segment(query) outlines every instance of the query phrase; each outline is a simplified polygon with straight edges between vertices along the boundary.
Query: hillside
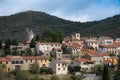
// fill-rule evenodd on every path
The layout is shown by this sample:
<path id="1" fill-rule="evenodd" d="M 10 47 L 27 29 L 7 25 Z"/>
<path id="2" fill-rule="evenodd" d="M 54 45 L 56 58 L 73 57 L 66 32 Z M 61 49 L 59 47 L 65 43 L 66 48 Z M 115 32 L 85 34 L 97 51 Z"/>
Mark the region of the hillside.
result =
<path id="1" fill-rule="evenodd" d="M 44 29 L 48 28 L 52 30 L 58 30 L 62 31 L 65 35 L 69 35 L 74 33 L 76 32 L 80 32 L 81 34 L 81 36 L 87 36 L 91 35 L 94 36 L 107 35 L 115 38 L 116 37 L 120 37 L 120 15 L 116 15 L 116 16 L 99 21 L 90 22 L 82 23 L 78 22 L 74 22 L 66 20 L 53 16 L 50 15 L 42 12 L 28 11 L 24 12 L 18 13 L 17 14 L 9 16 L 4 16 L 0 17 L 0 36 L 2 39 L 9 38 L 16 38 L 20 40 L 23 40 L 25 37 L 25 32 L 26 28 L 30 28 L 31 29 L 37 34 L 39 33 L 40 35 L 44 30 Z"/>

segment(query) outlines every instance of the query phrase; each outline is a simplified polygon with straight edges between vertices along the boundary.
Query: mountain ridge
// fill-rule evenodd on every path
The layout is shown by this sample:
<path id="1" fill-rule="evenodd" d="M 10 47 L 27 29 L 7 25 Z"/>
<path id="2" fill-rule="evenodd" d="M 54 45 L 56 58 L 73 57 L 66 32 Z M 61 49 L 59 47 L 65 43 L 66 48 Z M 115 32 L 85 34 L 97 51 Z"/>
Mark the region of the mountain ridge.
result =
<path id="1" fill-rule="evenodd" d="M 82 33 L 81 34 L 81 36 L 101 36 L 103 35 L 113 37 L 113 38 L 120 37 L 120 15 L 116 15 L 112 17 L 107 18 L 99 21 L 85 22 L 85 23 L 69 21 L 70 20 L 65 20 L 55 16 L 47 14 L 48 13 L 33 11 L 26 11 L 24 12 L 16 13 L 16 14 L 8 16 L 1 16 L 0 19 L 0 38 L 4 39 L 7 38 L 15 38 L 19 40 L 23 40 L 25 37 L 25 29 L 28 28 L 32 29 L 36 34 L 42 34 L 45 29 L 48 28 L 54 31 L 58 30 L 62 31 L 65 35 L 66 36 L 68 36 L 76 32 Z"/>

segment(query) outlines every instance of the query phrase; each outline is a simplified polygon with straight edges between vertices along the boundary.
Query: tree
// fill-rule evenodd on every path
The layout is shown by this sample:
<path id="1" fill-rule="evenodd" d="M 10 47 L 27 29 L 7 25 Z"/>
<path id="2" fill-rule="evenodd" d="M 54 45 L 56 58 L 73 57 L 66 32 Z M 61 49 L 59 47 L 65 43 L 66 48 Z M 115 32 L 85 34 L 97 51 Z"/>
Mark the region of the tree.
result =
<path id="1" fill-rule="evenodd" d="M 21 71 L 17 71 L 16 76 L 16 80 L 29 80 L 30 78 L 30 73 L 27 71 L 23 71 L 25 70 Z"/>
<path id="2" fill-rule="evenodd" d="M 99 64 L 94 67 L 94 72 L 97 74 L 102 75 L 103 74 L 104 66 L 105 65 Z"/>
<path id="3" fill-rule="evenodd" d="M 7 48 L 8 50 L 12 42 L 11 39 L 6 39 L 5 42 L 5 49 L 4 47 L 5 51 Z"/>
<path id="4" fill-rule="evenodd" d="M 41 69 L 40 67 L 40 74 L 52 74 L 53 72 L 51 68 L 42 67 Z"/>
<path id="5" fill-rule="evenodd" d="M 42 41 L 51 42 L 62 42 L 62 41 L 64 37 L 63 33 L 60 31 L 52 31 L 49 29 L 45 29 L 41 37 Z"/>
<path id="6" fill-rule="evenodd" d="M 75 72 L 80 72 L 81 68 L 80 66 L 75 66 L 74 69 Z"/>
<path id="7" fill-rule="evenodd" d="M 13 52 L 9 49 L 6 49 L 5 52 L 5 57 L 7 55 L 11 55 L 12 53 Z"/>
<path id="8" fill-rule="evenodd" d="M 82 80 L 81 76 L 77 76 L 74 74 L 70 76 L 70 80 Z"/>
<path id="9" fill-rule="evenodd" d="M 16 56 L 19 55 L 20 55 L 18 50 L 14 50 L 12 53 L 12 55 Z"/>
<path id="10" fill-rule="evenodd" d="M 6 78 L 5 75 L 7 73 L 5 73 L 2 65 L 0 65 L 0 80 L 4 80 Z"/>
<path id="11" fill-rule="evenodd" d="M 120 80 L 120 55 L 118 56 L 119 58 L 117 68 L 116 75 L 115 73 L 114 80 Z"/>
<path id="12" fill-rule="evenodd" d="M 11 44 L 14 45 L 18 45 L 19 43 L 17 39 L 13 39 Z"/>
<path id="13" fill-rule="evenodd" d="M 70 73 L 79 72 L 81 71 L 81 67 L 79 66 L 73 66 L 75 67 L 71 66 L 68 66 L 68 71 L 69 69 Z"/>
<path id="14" fill-rule="evenodd" d="M 34 37 L 31 41 L 30 46 L 31 48 L 35 48 L 35 43 L 36 45 L 35 40 L 35 39 Z"/>
<path id="15" fill-rule="evenodd" d="M 2 40 L 0 38 L 0 49 L 2 49 Z"/>
<path id="16" fill-rule="evenodd" d="M 33 56 L 34 55 L 31 49 L 28 49 L 26 55 L 29 56 Z"/>
<path id="17" fill-rule="evenodd" d="M 43 78 L 39 78 L 38 75 L 35 75 L 34 77 L 29 80 L 45 80 Z"/>
<path id="18" fill-rule="evenodd" d="M 102 77 L 103 80 L 110 80 L 110 76 L 108 68 L 108 65 L 104 64 L 104 68 L 103 72 Z"/>
<path id="19" fill-rule="evenodd" d="M 36 61 L 33 65 L 32 63 L 31 70 L 30 68 L 31 73 L 35 74 L 39 73 L 39 66 L 37 62 Z"/>
<path id="20" fill-rule="evenodd" d="M 59 40 L 59 42 L 62 42 L 64 37 L 63 33 L 61 31 L 57 31 L 58 36 Z"/>
<path id="21" fill-rule="evenodd" d="M 54 75 L 52 76 L 51 76 L 50 80 L 60 80 L 58 76 Z"/>
<path id="22" fill-rule="evenodd" d="M 40 41 L 40 37 L 37 33 L 35 41 Z"/>
<path id="23" fill-rule="evenodd" d="M 110 56 L 116 56 L 115 53 L 109 53 Z"/>

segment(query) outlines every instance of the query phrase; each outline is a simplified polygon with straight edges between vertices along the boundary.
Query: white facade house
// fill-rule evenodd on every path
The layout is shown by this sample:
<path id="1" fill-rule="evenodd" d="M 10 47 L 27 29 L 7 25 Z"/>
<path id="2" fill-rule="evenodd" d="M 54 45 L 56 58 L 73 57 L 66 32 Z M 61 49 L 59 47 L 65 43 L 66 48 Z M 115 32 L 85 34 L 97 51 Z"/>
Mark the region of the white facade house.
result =
<path id="1" fill-rule="evenodd" d="M 38 55 L 41 51 L 43 53 L 50 52 L 51 52 L 53 48 L 60 49 L 61 48 L 61 44 L 56 42 L 38 42 L 36 45 L 36 51 Z"/>
<path id="2" fill-rule="evenodd" d="M 104 36 L 100 37 L 99 38 L 99 44 L 109 45 L 113 44 L 113 40 L 114 41 L 112 38 Z"/>
<path id="3" fill-rule="evenodd" d="M 85 46 L 85 48 L 90 47 L 92 47 L 96 50 L 98 50 L 99 44 L 98 45 L 98 40 L 94 39 L 86 39 L 84 44 Z"/>
<path id="4" fill-rule="evenodd" d="M 117 47 L 116 45 L 99 45 L 99 52 L 102 53 L 115 53 L 117 56 L 118 52 Z"/>
<path id="5" fill-rule="evenodd" d="M 81 71 L 87 70 L 85 71 L 89 72 L 91 71 L 91 70 L 94 66 L 94 62 L 88 59 L 80 58 L 76 58 L 78 59 L 75 59 L 73 63 L 74 63 L 74 66 L 80 66 L 81 67 Z"/>
<path id="6" fill-rule="evenodd" d="M 62 75 L 60 74 L 65 75 L 68 73 L 68 64 L 66 62 L 62 61 L 53 61 L 50 63 L 50 67 L 51 67 L 53 72 L 58 75 Z"/>

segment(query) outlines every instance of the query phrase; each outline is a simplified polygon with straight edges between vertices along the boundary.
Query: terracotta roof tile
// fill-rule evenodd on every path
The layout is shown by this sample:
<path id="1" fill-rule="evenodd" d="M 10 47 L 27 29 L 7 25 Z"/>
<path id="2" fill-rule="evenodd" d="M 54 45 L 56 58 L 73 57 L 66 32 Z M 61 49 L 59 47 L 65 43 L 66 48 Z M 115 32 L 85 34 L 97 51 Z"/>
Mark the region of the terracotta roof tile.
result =
<path id="1" fill-rule="evenodd" d="M 40 44 L 60 44 L 62 43 L 56 42 L 37 42 Z"/>
<path id="2" fill-rule="evenodd" d="M 76 58 L 75 61 L 82 62 L 94 62 L 88 59 L 82 58 Z"/>
<path id="3" fill-rule="evenodd" d="M 104 63 L 114 63 L 112 61 L 108 60 L 104 60 Z"/>
<path id="4" fill-rule="evenodd" d="M 5 57 L 6 58 L 0 58 L 1 63 L 2 62 L 6 62 L 11 60 L 10 59 Z"/>
<path id="5" fill-rule="evenodd" d="M 113 45 L 118 46 L 120 46 L 120 42 L 114 42 Z"/>
<path id="6" fill-rule="evenodd" d="M 107 53 L 103 53 L 100 55 L 105 56 L 111 56 Z"/>
<path id="7" fill-rule="evenodd" d="M 114 45 L 107 45 L 101 44 L 98 46 L 108 48 L 116 48 L 118 46 Z"/>

